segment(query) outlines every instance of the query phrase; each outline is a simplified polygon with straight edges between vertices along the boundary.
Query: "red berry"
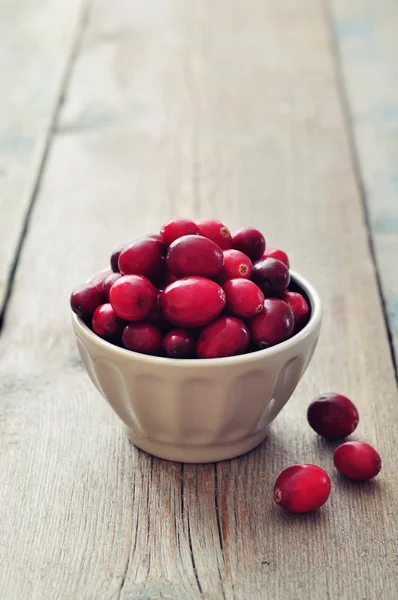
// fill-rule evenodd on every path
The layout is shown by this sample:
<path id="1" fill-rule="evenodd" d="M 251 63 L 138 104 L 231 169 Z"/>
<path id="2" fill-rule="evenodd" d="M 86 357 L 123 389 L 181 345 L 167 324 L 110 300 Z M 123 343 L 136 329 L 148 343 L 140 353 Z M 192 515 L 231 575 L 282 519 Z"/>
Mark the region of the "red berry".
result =
<path id="1" fill-rule="evenodd" d="M 158 353 L 161 347 L 162 335 L 158 328 L 152 324 L 144 323 L 131 323 L 124 328 L 122 336 L 122 341 L 125 348 L 132 351 L 147 354 L 154 355 Z"/>
<path id="2" fill-rule="evenodd" d="M 278 260 L 282 262 L 289 268 L 289 259 L 287 254 L 283 251 L 279 249 L 268 247 L 267 247 L 264 252 L 260 259 L 261 260 L 265 259 L 266 258 L 273 258 Z"/>
<path id="3" fill-rule="evenodd" d="M 94 313 L 92 319 L 92 327 L 95 334 L 109 341 L 114 341 L 116 342 L 120 340 L 125 324 L 116 314 L 111 305 L 109 303 L 99 306 Z"/>
<path id="4" fill-rule="evenodd" d="M 157 291 L 150 281 L 144 277 L 139 275 L 128 275 L 120 278 L 113 284 L 110 290 L 110 302 L 117 315 L 121 318 L 130 321 L 138 321 L 143 320 L 148 316 L 155 306 L 157 297 Z"/>
<path id="5" fill-rule="evenodd" d="M 261 348 L 266 348 L 279 343 L 291 337 L 294 327 L 294 317 L 290 308 L 286 303 L 279 299 L 270 298 L 266 298 L 264 302 L 264 308 L 257 316 L 253 318 L 249 325 L 251 334 L 251 338 L 254 344 Z"/>
<path id="6" fill-rule="evenodd" d="M 330 479 L 327 473 L 318 466 L 310 464 L 297 464 L 289 467 L 280 473 L 276 481 L 273 494 L 275 502 L 284 509 L 293 513 L 302 513 L 312 511 L 322 506 L 326 502 L 329 497 L 331 489 Z"/>
<path id="7" fill-rule="evenodd" d="M 88 283 L 93 285 L 100 291 L 102 291 L 103 283 L 107 276 L 113 272 L 109 269 L 107 269 L 99 272 L 93 275 L 88 281 Z"/>
<path id="8" fill-rule="evenodd" d="M 116 273 L 119 272 L 119 268 L 118 263 L 120 254 L 125 247 L 125 245 L 122 245 L 115 249 L 112 253 L 110 259 L 110 263 L 112 271 Z"/>
<path id="9" fill-rule="evenodd" d="M 165 318 L 161 310 L 160 304 L 160 300 L 161 292 L 159 291 L 157 295 L 157 300 L 155 306 L 146 318 L 146 321 L 154 325 L 164 333 L 168 332 L 172 327 L 172 326 Z"/>
<path id="10" fill-rule="evenodd" d="M 232 315 L 245 319 L 251 319 L 263 310 L 264 300 L 264 296 L 258 286 L 251 281 L 246 279 L 231 279 L 224 283 L 223 288 L 226 294 L 226 310 Z"/>
<path id="11" fill-rule="evenodd" d="M 232 239 L 232 248 L 239 250 L 245 254 L 253 261 L 259 259 L 262 255 L 265 249 L 265 241 L 261 232 L 254 228 L 248 227 L 243 227 L 234 232 Z"/>
<path id="12" fill-rule="evenodd" d="M 221 249 L 213 242 L 207 238 L 197 235 L 187 235 L 179 238 L 172 243 L 169 248 L 166 260 L 166 265 L 176 277 L 197 276 L 207 277 L 211 279 L 216 278 L 219 274 L 223 265 L 223 254 Z"/>
<path id="13" fill-rule="evenodd" d="M 307 323 L 309 319 L 309 315 L 310 311 L 308 303 L 302 295 L 298 293 L 289 291 L 285 291 L 281 298 L 291 307 L 294 316 L 295 322 L 295 332 L 300 331 Z"/>
<path id="14" fill-rule="evenodd" d="M 159 234 L 147 234 L 147 235 L 143 237 L 147 238 L 152 239 L 159 242 L 164 243 L 163 240 L 162 236 Z"/>
<path id="15" fill-rule="evenodd" d="M 244 353 L 249 343 L 250 338 L 248 329 L 242 320 L 233 317 L 222 316 L 203 330 L 200 335 L 197 346 L 197 357 L 204 359 L 226 357 Z"/>
<path id="16" fill-rule="evenodd" d="M 178 279 L 170 270 L 171 269 L 166 268 L 165 271 L 165 281 L 166 285 L 168 285 L 172 283 Z"/>
<path id="17" fill-rule="evenodd" d="M 165 288 L 160 297 L 160 303 L 163 314 L 167 320 L 178 327 L 187 328 L 193 328 L 205 326 L 215 319 L 224 309 L 226 300 L 224 291 L 218 284 L 211 280 L 201 277 L 187 277 L 178 280 Z"/>
<path id="18" fill-rule="evenodd" d="M 184 329 L 173 329 L 167 333 L 163 339 L 162 347 L 166 355 L 171 358 L 182 359 L 192 357 L 195 349 L 196 340 L 193 333 Z"/>
<path id="19" fill-rule="evenodd" d="M 104 279 L 102 286 L 103 292 L 104 302 L 108 303 L 109 301 L 109 295 L 110 289 L 114 282 L 122 276 L 120 273 L 112 272 Z"/>
<path id="20" fill-rule="evenodd" d="M 224 263 L 218 280 L 221 284 L 230 279 L 241 278 L 250 279 L 252 271 L 252 264 L 250 258 L 238 250 L 231 249 L 223 251 Z"/>
<path id="21" fill-rule="evenodd" d="M 171 243 L 180 237 L 188 235 L 194 235 L 199 234 L 199 229 L 195 222 L 189 219 L 180 218 L 176 218 L 169 221 L 162 226 L 160 233 L 163 241 L 166 246 L 170 246 Z"/>
<path id="22" fill-rule="evenodd" d="M 369 480 L 376 476 L 381 471 L 381 458 L 377 451 L 370 445 L 364 442 L 356 441 L 349 441 L 340 445 L 336 450 L 334 454 L 334 464 L 339 472 L 349 478 L 355 480 Z"/>
<path id="23" fill-rule="evenodd" d="M 163 243 L 154 237 L 146 236 L 132 242 L 126 246 L 121 252 L 119 258 L 119 270 L 124 275 L 129 274 L 142 275 L 151 281 L 157 280 L 163 275 L 164 265 L 164 258 L 166 250 Z"/>
<path id="24" fill-rule="evenodd" d="M 284 292 L 290 283 L 290 274 L 288 269 L 285 264 L 280 261 L 273 258 L 268 258 L 256 262 L 253 266 L 252 279 L 260 288 L 266 296 L 278 295 Z"/>
<path id="25" fill-rule="evenodd" d="M 227 249 L 231 248 L 232 244 L 232 238 L 229 229 L 219 221 L 213 218 L 201 218 L 196 221 L 196 225 L 198 226 L 200 235 L 201 235 L 211 240 L 215 243 L 222 249 Z"/>
<path id="26" fill-rule="evenodd" d="M 308 422 L 315 432 L 324 437 L 334 439 L 345 437 L 351 434 L 357 427 L 359 420 L 359 415 L 355 406 L 351 400 L 341 394 L 333 393 L 326 393 L 317 397 L 308 407 L 307 416 Z"/>
<path id="27" fill-rule="evenodd" d="M 97 307 L 103 303 L 103 291 L 94 284 L 90 283 L 86 283 L 78 286 L 72 292 L 70 299 L 70 305 L 74 313 L 76 313 L 81 319 L 85 320 L 92 317 L 93 314 Z"/>

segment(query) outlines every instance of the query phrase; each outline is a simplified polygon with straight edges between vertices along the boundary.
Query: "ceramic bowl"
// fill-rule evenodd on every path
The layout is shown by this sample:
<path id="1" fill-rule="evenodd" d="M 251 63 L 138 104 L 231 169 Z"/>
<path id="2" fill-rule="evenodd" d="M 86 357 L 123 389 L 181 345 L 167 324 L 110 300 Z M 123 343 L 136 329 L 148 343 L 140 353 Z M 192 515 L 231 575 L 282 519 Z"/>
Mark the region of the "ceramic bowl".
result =
<path id="1" fill-rule="evenodd" d="M 135 353 L 113 345 L 98 337 L 73 313 L 73 323 L 80 355 L 91 380 L 129 429 L 129 437 L 134 444 L 146 452 L 165 459 L 184 462 L 212 462 L 231 458 L 251 450 L 265 439 L 269 426 L 289 399 L 310 362 L 318 340 L 321 324 L 321 303 L 316 290 L 300 275 L 292 273 L 292 282 L 305 294 L 311 305 L 311 317 L 304 329 L 288 340 L 270 348 L 247 354 L 225 358 L 178 360 Z"/>

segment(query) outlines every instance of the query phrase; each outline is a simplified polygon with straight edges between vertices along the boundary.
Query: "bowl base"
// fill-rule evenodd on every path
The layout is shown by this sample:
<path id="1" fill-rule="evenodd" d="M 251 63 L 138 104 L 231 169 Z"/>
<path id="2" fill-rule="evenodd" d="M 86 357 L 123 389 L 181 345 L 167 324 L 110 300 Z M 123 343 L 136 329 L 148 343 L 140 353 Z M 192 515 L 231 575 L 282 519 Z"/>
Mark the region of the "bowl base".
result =
<path id="1" fill-rule="evenodd" d="M 140 449 L 159 458 L 171 461 L 187 463 L 205 463 L 216 462 L 230 459 L 248 452 L 264 441 L 268 432 L 268 428 L 250 436 L 245 437 L 227 444 L 217 445 L 217 444 L 198 446 L 192 446 L 162 442 L 140 436 L 132 430 L 128 429 L 128 436 L 131 442 Z"/>

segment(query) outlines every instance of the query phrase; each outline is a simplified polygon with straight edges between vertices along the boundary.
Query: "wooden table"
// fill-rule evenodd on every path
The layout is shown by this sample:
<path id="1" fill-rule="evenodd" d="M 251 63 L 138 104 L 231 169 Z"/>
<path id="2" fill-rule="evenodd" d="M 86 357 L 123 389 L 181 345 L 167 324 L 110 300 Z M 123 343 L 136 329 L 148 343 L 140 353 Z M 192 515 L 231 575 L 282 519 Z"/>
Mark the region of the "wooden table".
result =
<path id="1" fill-rule="evenodd" d="M 398 171 L 398 80 L 396 74 L 398 5 L 392 0 L 371 3 L 364 0 L 277 0 L 93 0 L 88 7 L 82 0 L 19 0 L 1 3 L 0 192 L 0 293 L 4 316 L 0 339 L 0 596 L 2 600 L 225 599 L 395 600 L 398 596 L 398 457 L 397 440 L 398 408 L 393 353 L 398 341 Z M 155 459 L 130 446 L 121 423 L 92 386 L 79 361 L 71 328 L 68 301 L 71 288 L 105 265 L 111 248 L 143 232 L 154 231 L 172 215 L 216 215 L 232 226 L 254 223 L 265 232 L 269 243 L 288 250 L 294 267 L 315 283 L 323 299 L 325 314 L 320 344 L 310 368 L 264 444 L 246 456 L 215 465 L 180 465 Z M 357 403 L 361 418 L 356 437 L 375 445 L 383 457 L 383 473 L 372 483 L 356 485 L 337 476 L 332 465 L 332 446 L 317 438 L 306 424 L 306 406 L 316 394 L 330 390 L 343 391 Z M 316 463 L 330 471 L 334 493 L 320 512 L 293 518 L 273 505 L 271 490 L 277 473 L 297 461 Z"/>

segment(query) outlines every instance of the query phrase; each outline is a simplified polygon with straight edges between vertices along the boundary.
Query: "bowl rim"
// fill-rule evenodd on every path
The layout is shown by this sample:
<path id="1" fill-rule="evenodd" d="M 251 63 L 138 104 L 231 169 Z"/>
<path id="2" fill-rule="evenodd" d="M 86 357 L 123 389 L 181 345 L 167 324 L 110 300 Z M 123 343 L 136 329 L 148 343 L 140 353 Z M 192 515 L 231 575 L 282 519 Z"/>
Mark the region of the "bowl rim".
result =
<path id="1" fill-rule="evenodd" d="M 282 353 L 292 348 L 310 335 L 320 324 L 322 317 L 322 306 L 319 294 L 313 285 L 301 275 L 290 269 L 291 278 L 306 294 L 311 306 L 311 318 L 302 330 L 290 338 L 274 346 L 253 352 L 227 357 L 204 359 L 193 358 L 189 359 L 178 359 L 142 354 L 114 345 L 95 334 L 76 314 L 72 312 L 72 317 L 75 330 L 79 331 L 87 338 L 101 349 L 124 358 L 156 365 L 184 368 L 196 367 L 199 369 L 212 367 L 236 365 L 253 362 Z"/>

